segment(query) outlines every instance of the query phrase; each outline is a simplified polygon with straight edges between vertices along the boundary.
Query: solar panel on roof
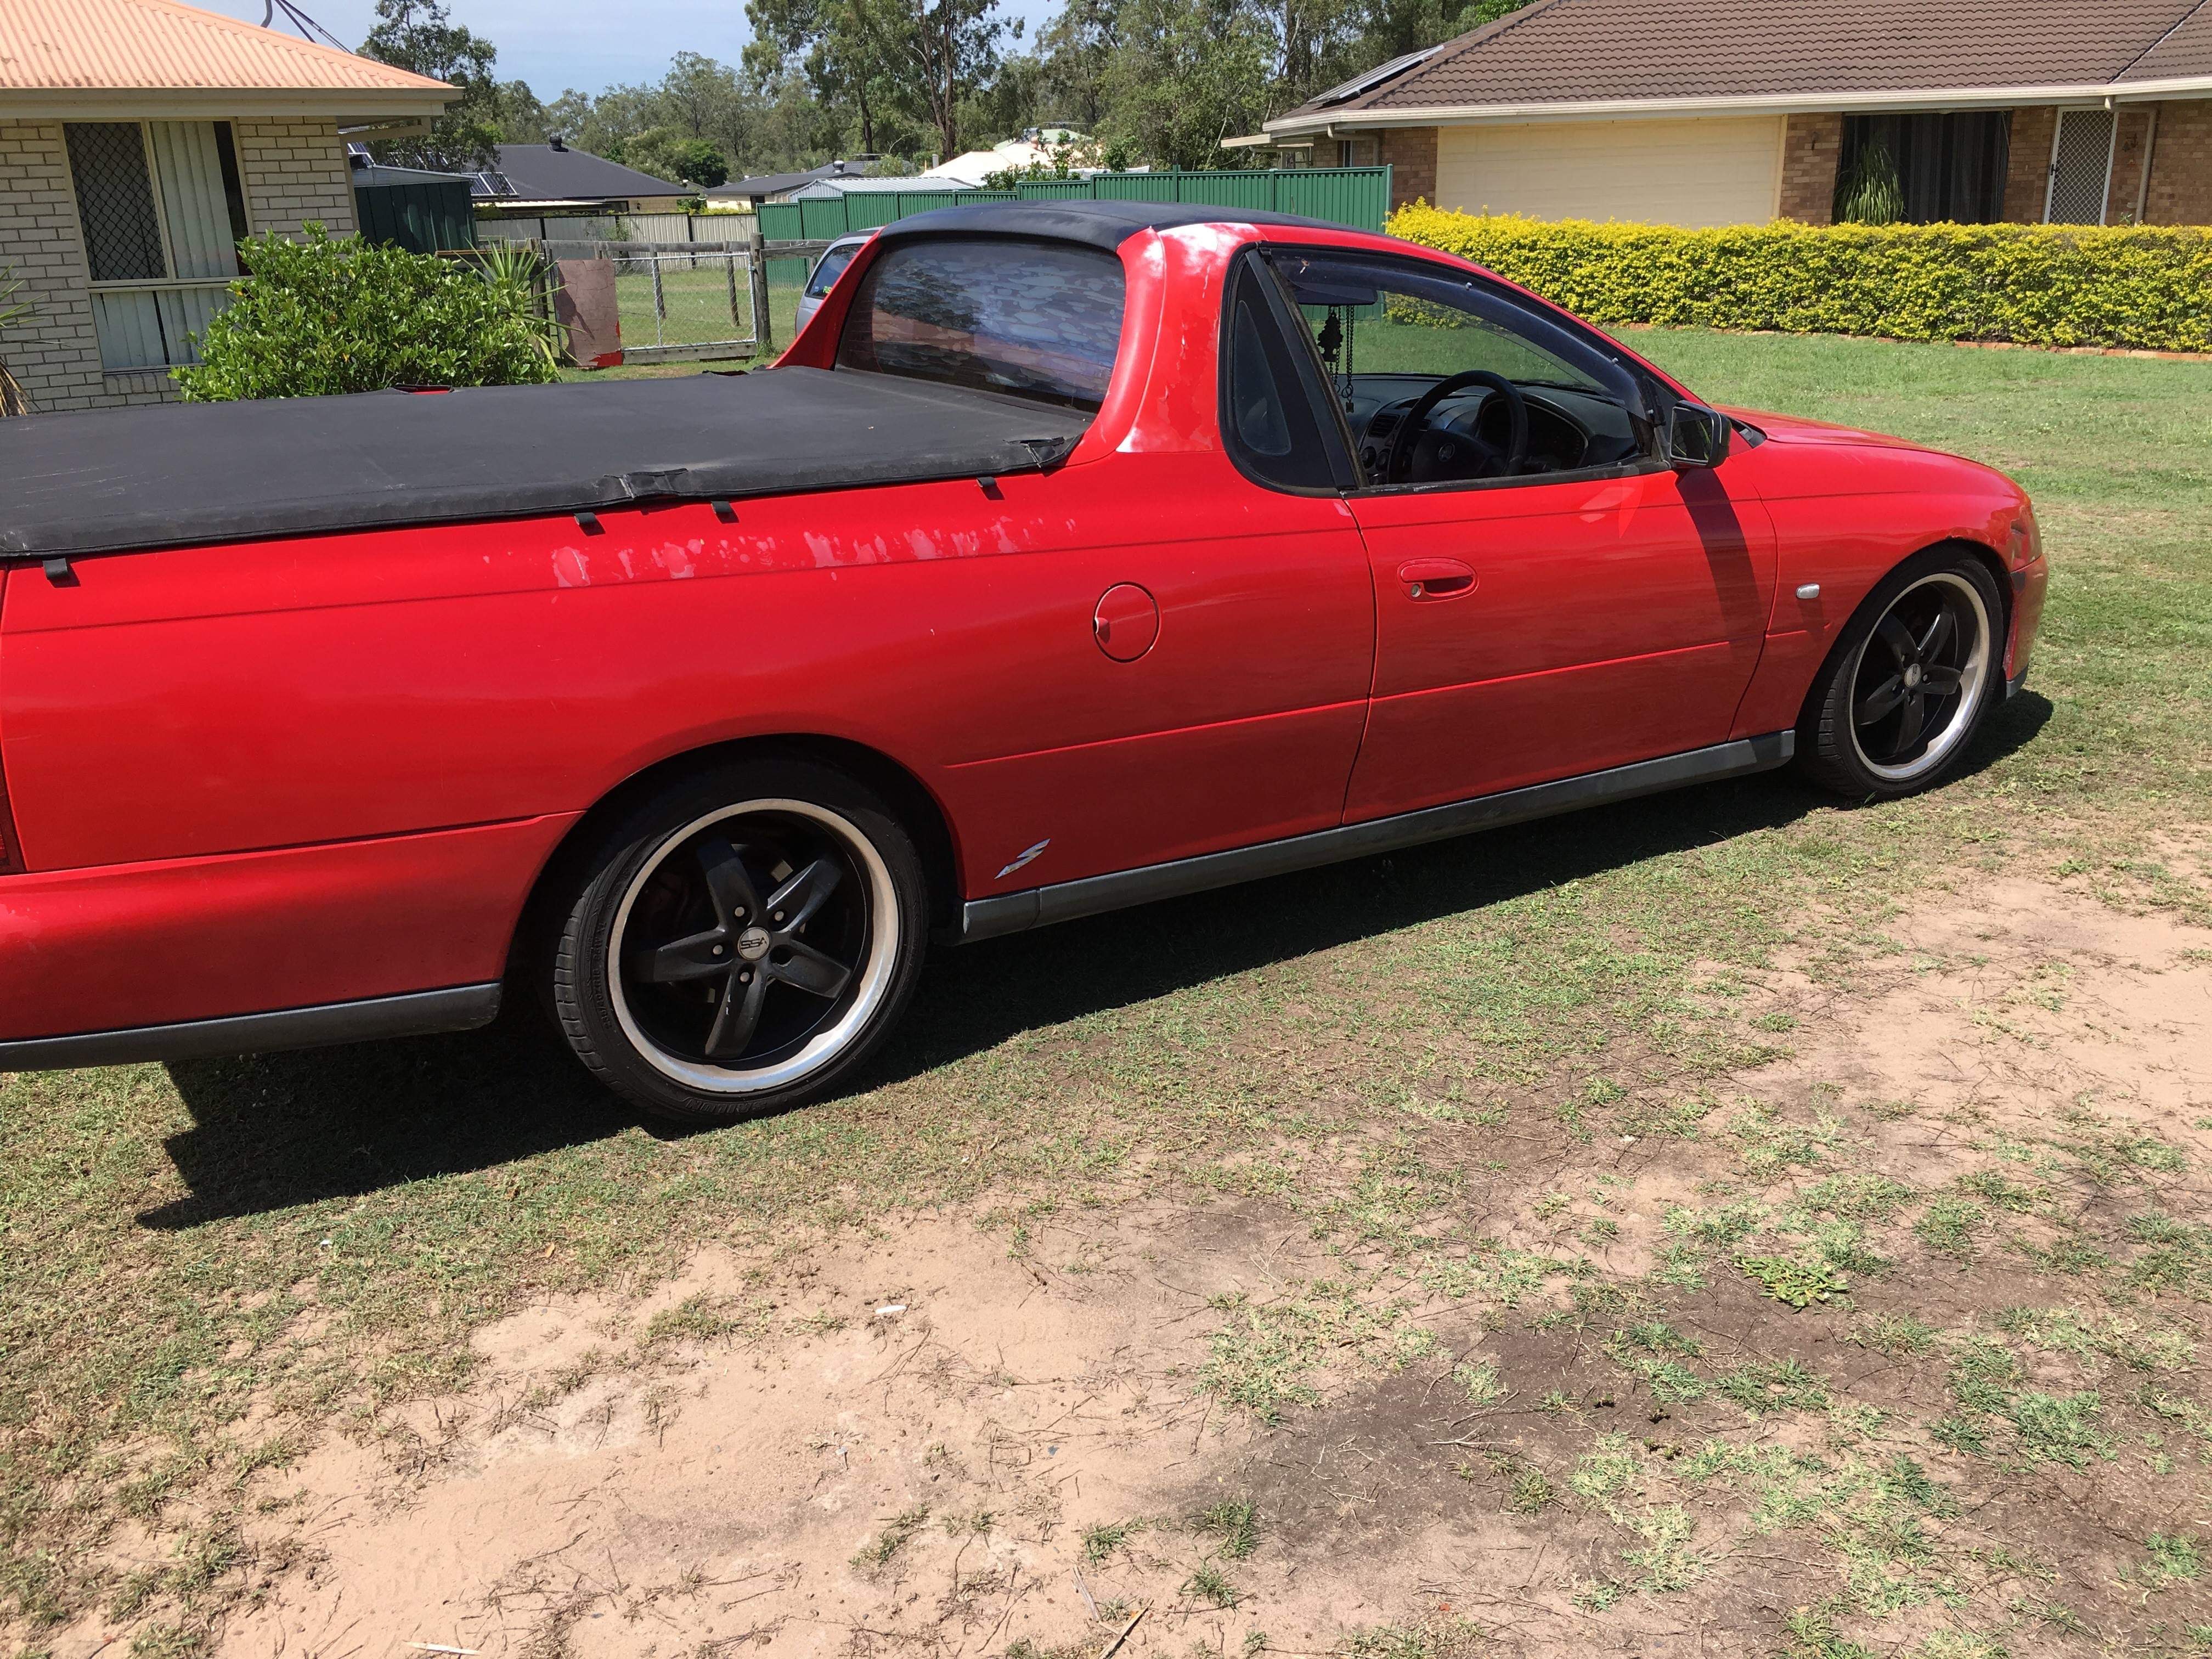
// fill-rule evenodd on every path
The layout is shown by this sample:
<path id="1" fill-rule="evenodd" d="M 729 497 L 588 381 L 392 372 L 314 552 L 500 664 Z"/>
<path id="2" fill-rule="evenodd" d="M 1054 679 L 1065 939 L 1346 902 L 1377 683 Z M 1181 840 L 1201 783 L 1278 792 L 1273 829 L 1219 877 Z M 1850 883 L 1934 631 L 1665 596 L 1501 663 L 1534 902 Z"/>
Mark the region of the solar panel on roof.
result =
<path id="1" fill-rule="evenodd" d="M 1391 60 L 1363 76 L 1326 91 L 1314 100 L 1316 105 L 1326 106 L 1347 101 L 1425 61 L 1441 48 L 1431 46 Z"/>

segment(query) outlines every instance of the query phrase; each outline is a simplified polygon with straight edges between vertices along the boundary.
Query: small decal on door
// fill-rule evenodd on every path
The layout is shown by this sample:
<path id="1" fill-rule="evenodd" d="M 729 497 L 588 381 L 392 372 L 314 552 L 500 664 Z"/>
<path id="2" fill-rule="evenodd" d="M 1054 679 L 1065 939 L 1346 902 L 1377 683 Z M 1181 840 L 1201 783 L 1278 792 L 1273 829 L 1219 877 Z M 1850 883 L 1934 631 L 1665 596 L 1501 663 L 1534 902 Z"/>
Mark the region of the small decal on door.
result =
<path id="1" fill-rule="evenodd" d="M 1049 838 L 1039 842 L 1024 851 L 999 872 L 997 878 L 1001 879 L 1020 870 L 1037 858 L 1049 846 Z"/>

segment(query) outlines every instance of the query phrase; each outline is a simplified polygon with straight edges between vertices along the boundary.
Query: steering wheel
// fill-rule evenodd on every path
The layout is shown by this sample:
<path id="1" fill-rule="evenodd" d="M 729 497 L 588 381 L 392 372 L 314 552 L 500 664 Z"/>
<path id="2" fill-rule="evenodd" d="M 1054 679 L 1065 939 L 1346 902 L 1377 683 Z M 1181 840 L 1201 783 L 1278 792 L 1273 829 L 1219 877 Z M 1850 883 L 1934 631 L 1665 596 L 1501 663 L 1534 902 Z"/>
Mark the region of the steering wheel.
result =
<path id="1" fill-rule="evenodd" d="M 1468 370 L 1448 376 L 1415 399 L 1395 430 L 1382 470 L 1385 483 L 1405 483 L 1418 445 L 1433 410 L 1444 399 L 1478 384 L 1497 392 L 1504 398 L 1509 416 L 1509 440 L 1503 460 L 1504 476 L 1518 475 L 1528 453 L 1529 426 L 1526 398 L 1511 380 L 1490 370 Z"/>

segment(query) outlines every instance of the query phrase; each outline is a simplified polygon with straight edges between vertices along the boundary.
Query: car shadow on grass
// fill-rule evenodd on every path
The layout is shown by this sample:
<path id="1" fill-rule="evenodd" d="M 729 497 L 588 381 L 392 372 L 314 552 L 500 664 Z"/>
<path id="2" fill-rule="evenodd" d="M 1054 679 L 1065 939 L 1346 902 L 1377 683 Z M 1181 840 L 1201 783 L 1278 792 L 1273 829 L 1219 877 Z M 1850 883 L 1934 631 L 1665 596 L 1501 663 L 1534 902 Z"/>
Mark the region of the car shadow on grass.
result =
<path id="1" fill-rule="evenodd" d="M 1709 785 L 1041 930 L 938 954 L 901 1029 L 857 1084 L 867 1089 L 913 1078 L 1034 1030 L 1447 915 L 1472 911 L 1601 872 L 1785 825 L 1834 800 L 1784 773 Z M 190 1196 L 141 1215 L 143 1224 L 169 1231 L 483 1168 L 612 1137 L 636 1127 L 665 1139 L 686 1133 L 643 1120 L 599 1087 L 553 1038 L 535 1002 L 514 996 L 497 1022 L 482 1031 L 260 1056 L 175 1063 L 168 1069 L 195 1124 L 167 1143 Z M 1999 708 L 1978 738 L 1966 769 L 1978 772 L 2033 740 L 2053 713 L 2048 701 L 2028 693 Z"/>

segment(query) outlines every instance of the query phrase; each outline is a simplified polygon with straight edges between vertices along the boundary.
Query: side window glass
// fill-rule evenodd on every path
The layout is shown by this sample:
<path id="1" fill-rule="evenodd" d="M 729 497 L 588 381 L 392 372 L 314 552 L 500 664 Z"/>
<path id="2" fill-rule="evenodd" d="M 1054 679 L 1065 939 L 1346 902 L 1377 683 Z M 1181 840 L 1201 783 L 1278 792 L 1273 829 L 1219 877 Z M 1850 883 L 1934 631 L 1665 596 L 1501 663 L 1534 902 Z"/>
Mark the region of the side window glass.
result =
<path id="1" fill-rule="evenodd" d="M 1275 487 L 1298 490 L 1331 490 L 1336 483 L 1319 422 L 1298 379 L 1290 350 L 1278 329 L 1256 273 L 1247 268 L 1239 273 L 1224 321 L 1224 430 L 1232 453 L 1247 472 Z"/>
<path id="2" fill-rule="evenodd" d="M 1342 403 L 1363 468 L 1372 484 L 1385 486 L 1539 481 L 1559 474 L 1643 464 L 1650 445 L 1645 395 L 1622 364 L 1539 308 L 1492 282 L 1422 261 L 1317 249 L 1281 252 L 1273 260 L 1294 299 L 1316 356 Z"/>

